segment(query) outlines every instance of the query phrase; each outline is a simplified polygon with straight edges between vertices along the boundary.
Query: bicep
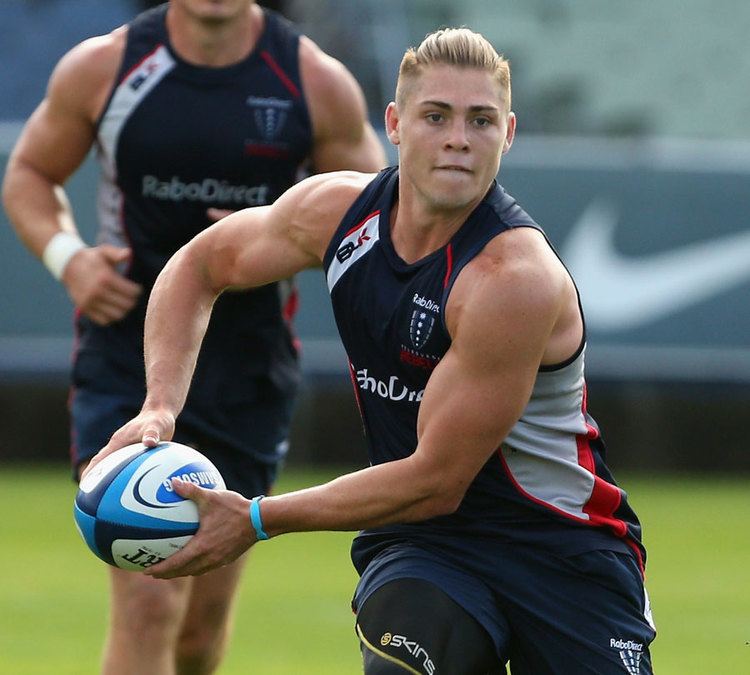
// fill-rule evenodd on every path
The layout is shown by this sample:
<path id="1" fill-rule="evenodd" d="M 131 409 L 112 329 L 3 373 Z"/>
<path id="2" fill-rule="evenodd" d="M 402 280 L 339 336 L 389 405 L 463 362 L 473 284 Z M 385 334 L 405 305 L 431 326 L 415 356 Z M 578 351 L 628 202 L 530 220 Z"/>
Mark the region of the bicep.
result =
<path id="1" fill-rule="evenodd" d="M 311 252 L 306 250 L 290 235 L 288 226 L 275 216 L 273 206 L 251 208 L 236 212 L 217 222 L 195 238 L 188 246 L 193 247 L 198 255 L 203 273 L 207 276 L 207 281 L 217 292 L 229 288 L 239 289 L 257 287 L 292 276 L 303 269 L 314 266 L 317 262 Z"/>
<path id="2" fill-rule="evenodd" d="M 499 446 L 522 414 L 530 398 L 543 355 L 559 311 L 558 292 L 548 284 L 548 293 L 537 274 L 514 278 L 512 283 L 494 284 L 491 275 L 472 274 L 459 281 L 453 291 L 465 299 L 458 318 L 453 323 L 452 344 L 430 378 L 421 404 L 418 425 L 419 450 L 437 466 L 445 465 L 453 478 L 465 487 Z M 498 288 L 513 288 L 511 293 L 497 292 Z"/>
<path id="3" fill-rule="evenodd" d="M 12 168 L 32 171 L 52 183 L 62 185 L 82 163 L 91 147 L 94 139 L 94 127 L 86 119 L 60 106 L 53 100 L 47 98 L 39 105 L 26 124 L 11 157 L 9 163 Z"/>
<path id="4" fill-rule="evenodd" d="M 521 415 L 531 393 L 537 368 L 532 360 L 514 363 L 484 362 L 476 355 L 451 347 L 431 376 L 422 401 L 418 421 L 418 443 L 417 454 L 423 454 L 420 459 L 443 475 L 446 487 L 460 491 L 465 490 L 487 460 L 497 450 L 512 427 Z"/>
<path id="5" fill-rule="evenodd" d="M 53 183 L 62 184 L 82 163 L 94 143 L 96 119 L 107 95 L 121 58 L 122 37 L 109 35 L 88 40 L 76 46 L 61 59 L 50 77 L 45 97 L 27 121 L 11 158 L 11 163 L 15 166 L 31 170 Z"/>
<path id="6" fill-rule="evenodd" d="M 192 255 L 192 264 L 197 264 L 207 278 L 207 284 L 218 292 L 226 288 L 246 288 L 259 286 L 290 277 L 302 270 L 320 266 L 326 249 L 335 230 L 344 214 L 363 186 L 341 174 L 326 174 L 309 178 L 293 186 L 272 205 L 247 209 L 233 213 L 217 222 L 195 238 L 186 247 Z"/>

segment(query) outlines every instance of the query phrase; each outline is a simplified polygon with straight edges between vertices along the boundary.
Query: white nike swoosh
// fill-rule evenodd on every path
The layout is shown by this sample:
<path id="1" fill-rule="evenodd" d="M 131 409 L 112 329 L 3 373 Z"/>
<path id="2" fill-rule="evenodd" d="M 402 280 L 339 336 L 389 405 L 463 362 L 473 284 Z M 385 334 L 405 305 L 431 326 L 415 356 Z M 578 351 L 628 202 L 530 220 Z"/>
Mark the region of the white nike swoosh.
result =
<path id="1" fill-rule="evenodd" d="M 598 199 L 589 205 L 570 231 L 561 250 L 562 257 L 575 279 L 580 291 L 589 328 L 601 331 L 620 331 L 638 327 L 671 314 L 726 291 L 750 278 L 750 230 L 684 246 L 678 249 L 641 257 L 624 257 L 614 247 L 614 233 L 619 219 L 612 203 Z"/>

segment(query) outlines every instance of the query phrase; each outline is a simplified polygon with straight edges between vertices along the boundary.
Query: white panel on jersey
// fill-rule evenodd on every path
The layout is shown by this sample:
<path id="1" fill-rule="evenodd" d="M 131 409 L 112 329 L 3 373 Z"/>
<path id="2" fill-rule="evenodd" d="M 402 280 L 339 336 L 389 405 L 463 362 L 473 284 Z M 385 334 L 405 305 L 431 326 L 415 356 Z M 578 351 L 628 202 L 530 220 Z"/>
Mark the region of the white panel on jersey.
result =
<path id="1" fill-rule="evenodd" d="M 594 475 L 579 464 L 576 435 L 585 435 L 588 429 L 583 411 L 583 397 L 584 385 L 583 374 L 584 356 L 583 352 L 573 362 L 557 370 L 539 372 L 530 400 L 521 417 L 508 434 L 502 447 L 502 454 L 509 472 L 517 485 L 525 494 L 533 499 L 576 518 L 589 520 L 589 515 L 583 510 L 590 498 L 594 487 Z"/>
<path id="2" fill-rule="evenodd" d="M 365 255 L 379 240 L 379 212 L 372 215 L 357 228 L 351 232 L 340 242 L 335 255 L 327 272 L 327 282 L 330 293 L 339 280 L 354 263 Z"/>
<path id="3" fill-rule="evenodd" d="M 116 149 L 121 131 L 130 116 L 143 100 L 177 64 L 165 46 L 160 45 L 131 70 L 118 85 L 101 121 L 98 137 L 101 176 L 98 190 L 97 209 L 101 228 L 97 238 L 97 243 L 108 243 L 122 246 L 127 245 L 120 223 L 122 197 L 116 183 Z"/>
<path id="4" fill-rule="evenodd" d="M 176 63 L 165 46 L 160 45 L 127 74 L 117 87 L 108 107 L 99 129 L 99 142 L 105 155 L 110 161 L 114 161 L 114 154 L 120 131 L 130 115 L 140 103 L 163 78 L 175 67 Z"/>

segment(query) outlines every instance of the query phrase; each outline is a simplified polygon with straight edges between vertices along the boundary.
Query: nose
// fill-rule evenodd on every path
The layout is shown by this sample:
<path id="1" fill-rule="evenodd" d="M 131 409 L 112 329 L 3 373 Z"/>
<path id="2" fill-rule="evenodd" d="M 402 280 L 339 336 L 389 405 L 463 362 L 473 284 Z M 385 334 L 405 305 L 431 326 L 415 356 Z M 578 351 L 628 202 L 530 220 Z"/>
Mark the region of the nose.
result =
<path id="1" fill-rule="evenodd" d="M 453 150 L 465 152 L 469 149 L 469 140 L 467 132 L 467 128 L 464 120 L 459 118 L 455 118 L 448 127 L 447 134 L 445 141 L 445 148 Z"/>

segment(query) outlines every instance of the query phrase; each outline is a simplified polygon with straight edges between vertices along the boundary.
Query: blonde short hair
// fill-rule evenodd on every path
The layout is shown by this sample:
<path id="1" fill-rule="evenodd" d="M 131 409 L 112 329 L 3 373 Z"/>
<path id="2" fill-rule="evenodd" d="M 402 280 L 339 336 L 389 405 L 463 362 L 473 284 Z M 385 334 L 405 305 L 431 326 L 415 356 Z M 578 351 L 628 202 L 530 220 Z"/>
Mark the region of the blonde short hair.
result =
<path id="1" fill-rule="evenodd" d="M 485 37 L 465 27 L 441 29 L 427 35 L 417 48 L 409 48 L 404 55 L 400 65 L 396 93 L 396 102 L 401 105 L 414 80 L 420 75 L 424 67 L 437 64 L 451 65 L 485 70 L 494 76 L 504 93 L 508 110 L 511 103 L 511 86 L 510 63 L 503 55 L 498 53 Z"/>

